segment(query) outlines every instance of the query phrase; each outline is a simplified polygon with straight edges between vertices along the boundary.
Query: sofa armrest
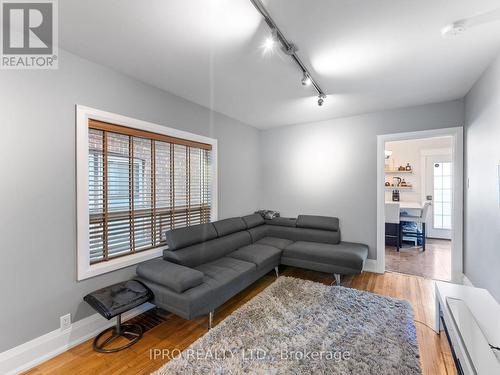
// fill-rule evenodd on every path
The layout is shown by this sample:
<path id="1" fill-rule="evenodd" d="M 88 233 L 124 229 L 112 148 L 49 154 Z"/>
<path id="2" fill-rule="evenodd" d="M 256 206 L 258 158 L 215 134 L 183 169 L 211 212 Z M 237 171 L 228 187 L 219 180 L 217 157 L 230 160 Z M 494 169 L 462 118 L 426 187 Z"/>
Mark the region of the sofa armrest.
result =
<path id="1" fill-rule="evenodd" d="M 140 277 L 169 288 L 179 293 L 183 292 L 186 290 L 202 284 L 204 275 L 203 273 L 197 270 L 177 264 L 161 259 L 154 259 L 143 263 L 138 266 L 136 272 Z"/>

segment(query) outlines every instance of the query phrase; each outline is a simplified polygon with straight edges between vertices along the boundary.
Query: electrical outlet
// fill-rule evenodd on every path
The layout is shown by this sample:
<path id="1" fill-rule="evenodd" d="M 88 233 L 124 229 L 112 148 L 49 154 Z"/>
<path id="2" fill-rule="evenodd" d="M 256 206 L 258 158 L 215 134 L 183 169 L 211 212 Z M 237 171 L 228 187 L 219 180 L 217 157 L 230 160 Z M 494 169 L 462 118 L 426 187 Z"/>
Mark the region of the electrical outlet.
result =
<path id="1" fill-rule="evenodd" d="M 71 324 L 71 314 L 66 314 L 68 315 L 61 316 L 60 319 L 60 330 L 63 331 L 64 331 L 70 328 Z"/>

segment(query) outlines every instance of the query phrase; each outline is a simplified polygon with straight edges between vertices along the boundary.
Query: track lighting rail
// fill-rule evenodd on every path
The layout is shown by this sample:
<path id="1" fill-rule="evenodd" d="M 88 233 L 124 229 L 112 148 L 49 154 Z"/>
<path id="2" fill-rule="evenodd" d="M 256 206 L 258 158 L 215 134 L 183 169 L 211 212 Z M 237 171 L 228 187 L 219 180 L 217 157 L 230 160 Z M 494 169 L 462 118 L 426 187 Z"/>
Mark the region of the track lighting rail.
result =
<path id="1" fill-rule="evenodd" d="M 274 21 L 260 0 L 250 0 L 255 7 L 263 17 L 273 34 L 273 38 L 276 38 L 285 54 L 289 55 L 299 68 L 303 74 L 302 83 L 306 77 L 309 78 L 311 84 L 318 93 L 318 106 L 322 105 L 326 97 L 325 93 L 317 82 L 313 77 L 297 54 L 298 49 L 296 45 L 288 41 Z"/>

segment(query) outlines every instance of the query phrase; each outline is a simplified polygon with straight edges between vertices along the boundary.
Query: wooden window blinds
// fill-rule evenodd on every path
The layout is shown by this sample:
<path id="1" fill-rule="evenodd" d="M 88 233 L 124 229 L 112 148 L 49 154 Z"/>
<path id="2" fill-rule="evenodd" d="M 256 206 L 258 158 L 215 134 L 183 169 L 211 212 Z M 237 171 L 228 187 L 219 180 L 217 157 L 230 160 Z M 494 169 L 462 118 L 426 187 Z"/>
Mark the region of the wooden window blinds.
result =
<path id="1" fill-rule="evenodd" d="M 93 264 L 151 249 L 165 245 L 165 232 L 170 229 L 210 222 L 211 204 L 211 145 L 120 126 L 89 119 L 88 186 L 90 263 Z"/>

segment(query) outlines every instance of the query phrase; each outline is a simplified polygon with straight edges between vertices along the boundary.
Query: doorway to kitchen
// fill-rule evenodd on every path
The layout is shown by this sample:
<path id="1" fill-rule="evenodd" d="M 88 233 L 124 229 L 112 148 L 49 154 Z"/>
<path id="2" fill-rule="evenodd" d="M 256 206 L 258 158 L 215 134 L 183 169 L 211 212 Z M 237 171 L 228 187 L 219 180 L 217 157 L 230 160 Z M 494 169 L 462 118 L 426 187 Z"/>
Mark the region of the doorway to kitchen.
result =
<path id="1" fill-rule="evenodd" d="M 378 204 L 378 264 L 386 271 L 399 272 L 433 279 L 462 282 L 462 243 L 461 239 L 462 227 L 461 223 L 462 211 L 462 168 L 463 162 L 461 129 L 447 129 L 379 136 L 379 166 L 378 175 L 379 185 Z"/>

